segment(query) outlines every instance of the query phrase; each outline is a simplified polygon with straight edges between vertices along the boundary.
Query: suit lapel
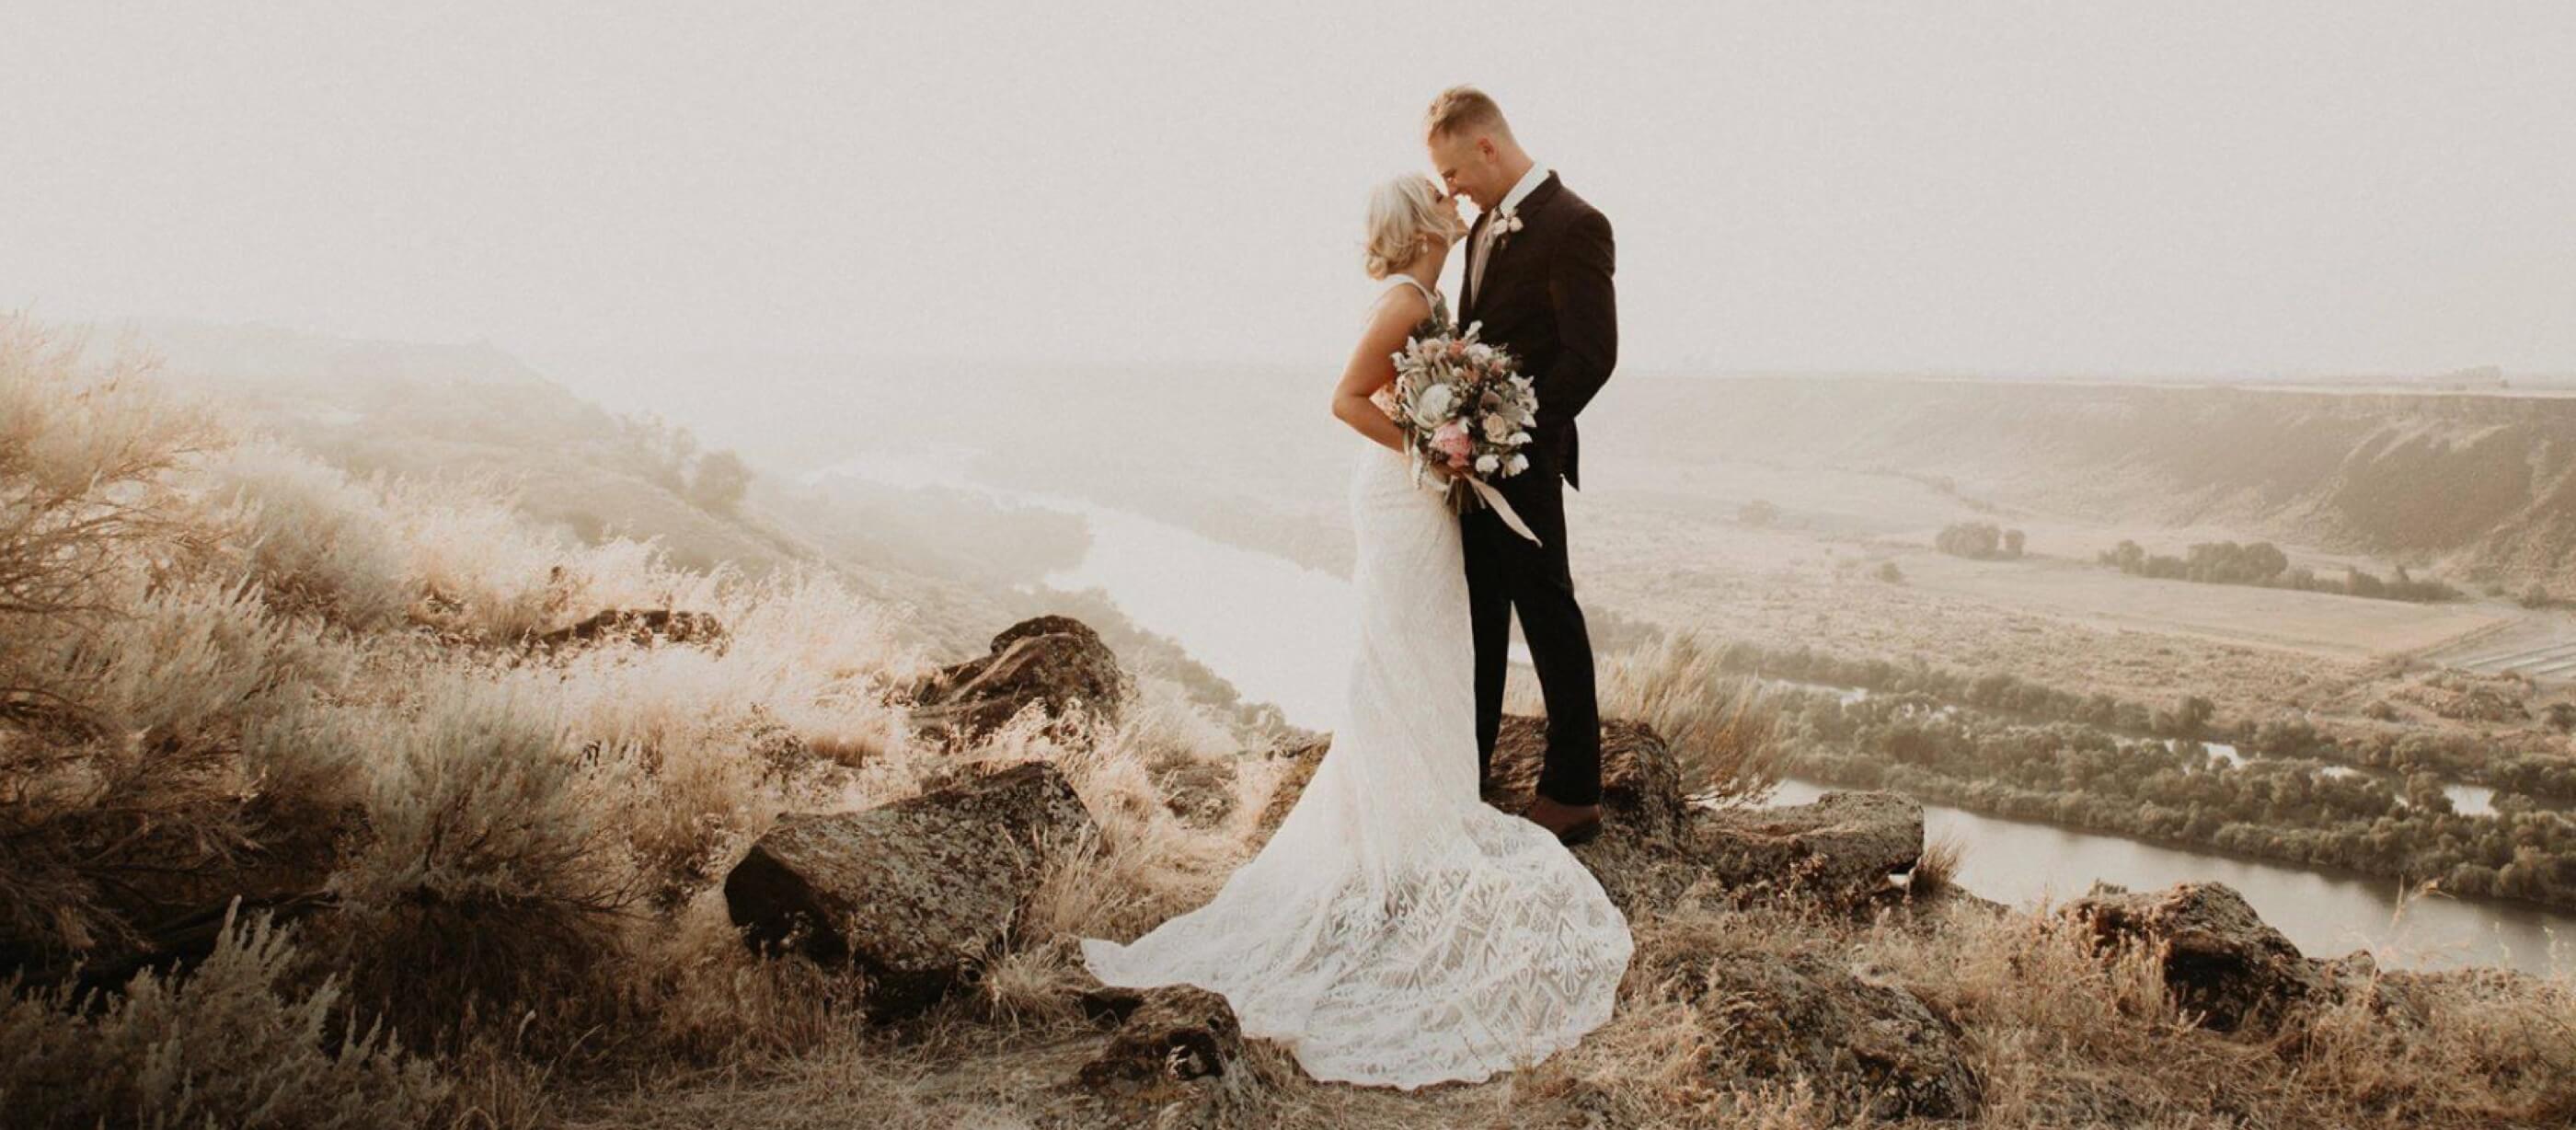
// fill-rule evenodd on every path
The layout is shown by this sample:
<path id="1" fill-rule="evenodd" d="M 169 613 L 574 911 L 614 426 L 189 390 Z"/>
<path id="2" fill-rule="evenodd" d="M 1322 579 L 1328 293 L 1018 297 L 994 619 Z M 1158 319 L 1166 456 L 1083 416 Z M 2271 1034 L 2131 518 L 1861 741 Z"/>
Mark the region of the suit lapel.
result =
<path id="1" fill-rule="evenodd" d="M 1525 237 L 1545 207 L 1558 193 L 1561 187 L 1558 175 L 1552 172 L 1515 207 L 1515 215 L 1522 220 L 1522 232 L 1505 234 L 1489 253 L 1490 261 L 1484 264 L 1484 284 L 1470 298 L 1481 305 L 1485 294 L 1501 285 L 1501 277 L 1497 272 L 1504 268 L 1504 261 L 1512 259 L 1508 252 L 1509 246 L 1518 238 Z M 1475 232 L 1480 235 L 1491 212 L 1479 214 Z M 1482 244 L 1478 241 L 1471 248 Z"/>

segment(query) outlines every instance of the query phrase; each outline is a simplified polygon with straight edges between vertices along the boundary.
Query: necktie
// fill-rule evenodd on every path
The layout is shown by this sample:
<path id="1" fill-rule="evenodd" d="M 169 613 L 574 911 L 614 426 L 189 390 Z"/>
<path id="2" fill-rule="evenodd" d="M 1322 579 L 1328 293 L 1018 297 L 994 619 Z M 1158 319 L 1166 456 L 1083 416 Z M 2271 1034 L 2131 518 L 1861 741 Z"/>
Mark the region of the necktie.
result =
<path id="1" fill-rule="evenodd" d="M 1488 216 L 1485 221 L 1483 230 L 1474 252 L 1469 281 L 1470 289 L 1481 299 L 1483 292 L 1482 277 L 1493 252 L 1500 226 L 1497 218 Z"/>

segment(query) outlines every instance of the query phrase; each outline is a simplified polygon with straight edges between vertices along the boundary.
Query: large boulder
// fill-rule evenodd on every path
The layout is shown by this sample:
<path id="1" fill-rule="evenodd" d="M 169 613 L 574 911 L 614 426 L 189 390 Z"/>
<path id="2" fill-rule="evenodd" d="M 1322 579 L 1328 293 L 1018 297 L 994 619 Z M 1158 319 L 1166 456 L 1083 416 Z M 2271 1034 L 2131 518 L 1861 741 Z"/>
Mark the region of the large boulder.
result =
<path id="1" fill-rule="evenodd" d="M 972 741 L 1005 723 L 1030 704 L 1037 702 L 1050 720 L 1060 720 L 1079 710 L 1114 722 L 1129 684 L 1114 654 L 1092 628 L 1068 617 L 1042 616 L 1017 623 L 994 637 L 987 655 L 939 670 L 915 687 L 914 727 L 926 734 Z"/>
<path id="2" fill-rule="evenodd" d="M 2132 893 L 2113 884 L 2099 883 L 2063 912 L 2087 924 L 2101 942 L 2153 946 L 2166 984 L 2181 1006 L 2200 1015 L 2202 1025 L 2218 1031 L 2269 1032 L 2304 1006 L 2329 1002 L 2338 995 L 2337 978 L 2303 955 L 2283 934 L 2263 922 L 2241 895 L 2221 882 L 2186 883 L 2153 892 Z"/>
<path id="3" fill-rule="evenodd" d="M 1924 848 L 1923 810 L 1919 802 L 1898 792 L 1867 792 L 1828 792 L 1810 804 L 1767 808 L 1735 808 L 1705 812 L 1694 830 L 1697 852 L 1715 881 L 1736 890 L 1801 890 L 1858 902 L 1886 889 L 1890 876 L 1912 870 Z"/>
<path id="4" fill-rule="evenodd" d="M 1834 1109 L 1838 1121 L 1974 1118 L 1980 1106 L 1980 1084 L 1970 1069 L 1955 1028 L 1902 987 L 1869 980 L 1824 954 L 1804 951 L 1783 955 L 1755 949 L 1687 956 L 1666 983 L 1692 1004 L 1712 1047 L 1716 1068 L 1778 1083 L 1802 1080 Z"/>
<path id="5" fill-rule="evenodd" d="M 926 1007 L 955 985 L 972 980 L 1023 909 L 1048 859 L 1094 826 L 1089 813 L 1064 777 L 1045 762 L 1031 762 L 858 813 L 783 815 L 726 878 L 724 890 L 732 919 L 756 946 L 793 942 L 805 954 L 826 964 L 853 963 L 871 979 L 870 1010 L 881 1016 L 903 1015 Z"/>

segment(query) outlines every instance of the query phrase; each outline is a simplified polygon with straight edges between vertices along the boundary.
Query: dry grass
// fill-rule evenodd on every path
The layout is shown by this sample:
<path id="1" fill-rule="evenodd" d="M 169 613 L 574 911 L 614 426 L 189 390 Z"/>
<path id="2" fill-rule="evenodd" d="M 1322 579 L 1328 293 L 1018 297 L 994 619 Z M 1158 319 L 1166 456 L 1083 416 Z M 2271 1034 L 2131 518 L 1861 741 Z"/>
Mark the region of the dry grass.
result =
<path id="1" fill-rule="evenodd" d="M 1953 890 L 1967 851 L 1967 844 L 1953 832 L 1929 838 L 1907 881 L 1908 892 L 1915 898 L 1927 898 Z"/>
<path id="2" fill-rule="evenodd" d="M 454 1086 L 429 1064 L 410 1056 L 373 1029 L 332 1037 L 341 989 L 329 978 L 306 990 L 297 986 L 295 950 L 284 934 L 257 920 L 237 925 L 229 918 L 215 951 L 185 980 L 145 973 L 92 1009 L 60 990 L 9 993 L 0 1008 L 0 1104 L 13 1126 L 83 1128 L 98 1126 L 376 1127 L 433 1124 L 449 1115 Z"/>
<path id="3" fill-rule="evenodd" d="M 2576 1004 L 2567 982 L 2388 979 L 2384 993 L 2327 1011 L 2294 1043 L 2231 1041 L 2177 1016 L 2143 954 L 2102 953 L 2047 914 L 1985 918 L 1926 898 L 1910 918 L 1858 924 L 1788 904 L 1740 909 L 1689 900 L 1632 914 L 1640 949 L 1615 1019 L 1570 1053 L 1486 1084 L 1403 1093 L 1314 1084 L 1272 1045 L 1165 1111 L 1080 1107 L 1058 1087 L 1101 1039 L 1079 1016 L 1079 937 L 1129 938 L 1207 898 L 1260 841 L 1257 819 L 1280 778 L 1166 682 L 1146 677 L 1116 724 L 1042 726 L 1029 715 L 962 752 L 915 747 L 892 695 L 928 662 L 900 643 L 903 614 L 856 598 L 827 576 L 784 574 L 762 581 L 671 568 L 651 542 L 575 547 L 538 533 L 471 485 L 352 480 L 283 447 L 239 444 L 111 372 L 83 373 L 23 323 L 0 331 L 0 692 L 0 960 L 44 966 L 65 955 L 113 953 L 128 933 L 199 890 L 328 882 L 342 909 L 303 926 L 296 946 L 259 927 L 235 931 L 191 977 L 142 979 L 120 1002 L 83 1012 L 58 991 L 13 986 L 0 1010 L 0 1106 L 38 1125 L 883 1126 L 1826 1126 L 1832 1108 L 1794 1080 L 1752 1081 L 1708 1037 L 1710 1017 L 1658 973 L 1745 952 L 1822 951 L 1915 994 L 1953 1023 L 1986 1089 L 1985 1126 L 2467 1126 L 2564 1121 L 2576 1107 Z M 1098 833 L 1057 859 L 976 988 L 899 1027 L 861 1025 L 857 977 L 743 948 L 715 888 L 724 864 L 783 809 L 879 805 L 979 766 L 1038 758 L 1057 764 L 1097 818 Z M 1603 711 L 1663 730 L 1703 791 L 1733 801 L 1762 795 L 1779 756 L 1762 701 L 1684 636 L 1602 664 Z M 712 611 L 727 629 L 722 643 L 526 652 L 517 641 L 612 606 Z M 1956 858 L 1936 844 L 1916 873 L 1918 894 L 1937 890 Z M 428 1058 L 366 1037 L 383 1022 Z"/>
<path id="4" fill-rule="evenodd" d="M 1704 803 L 1720 806 L 1761 802 L 1777 784 L 1787 757 L 1776 732 L 1776 718 L 1758 681 L 1722 671 L 1719 653 L 1694 633 L 1673 633 L 1632 650 L 1599 657 L 1596 664 L 1596 699 L 1602 717 L 1642 720 L 1663 736 L 1682 765 L 1685 790 Z M 1524 713 L 1544 713 L 1544 701 L 1531 681 L 1517 677 L 1507 688 L 1506 710 Z"/>

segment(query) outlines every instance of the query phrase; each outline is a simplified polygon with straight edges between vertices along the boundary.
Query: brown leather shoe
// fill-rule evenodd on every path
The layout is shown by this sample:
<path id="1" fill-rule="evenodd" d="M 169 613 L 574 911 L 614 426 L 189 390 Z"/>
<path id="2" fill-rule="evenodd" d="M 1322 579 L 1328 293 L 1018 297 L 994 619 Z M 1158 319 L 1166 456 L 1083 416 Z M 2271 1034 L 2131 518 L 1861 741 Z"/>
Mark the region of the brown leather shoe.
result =
<path id="1" fill-rule="evenodd" d="M 1603 821 L 1597 817 L 1591 817 L 1580 821 L 1557 833 L 1560 843 L 1568 847 L 1577 846 L 1591 841 L 1599 836 L 1603 829 Z"/>
<path id="2" fill-rule="evenodd" d="M 1522 815 L 1547 829 L 1567 846 L 1575 846 L 1596 838 L 1602 830 L 1599 805 L 1574 806 L 1561 803 L 1540 795 Z"/>

